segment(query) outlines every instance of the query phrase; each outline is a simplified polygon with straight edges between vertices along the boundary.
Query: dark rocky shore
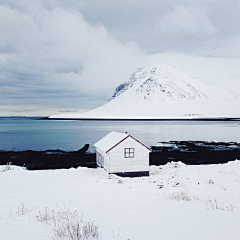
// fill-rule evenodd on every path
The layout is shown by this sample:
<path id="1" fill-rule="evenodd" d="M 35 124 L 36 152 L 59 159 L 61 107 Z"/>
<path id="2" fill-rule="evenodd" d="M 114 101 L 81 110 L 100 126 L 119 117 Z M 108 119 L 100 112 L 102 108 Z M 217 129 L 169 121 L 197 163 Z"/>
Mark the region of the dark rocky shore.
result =
<path id="1" fill-rule="evenodd" d="M 226 163 L 240 158 L 240 143 L 230 142 L 217 142 L 183 141 L 172 141 L 168 142 L 163 142 L 159 144 L 162 146 L 151 146 L 152 151 L 150 154 L 150 165 L 162 165 L 172 161 L 180 161 L 188 165 L 209 164 L 213 164 Z M 5 165 L 9 163 L 13 165 L 24 166 L 30 170 L 57 169 L 69 168 L 73 167 L 76 168 L 80 166 L 92 168 L 96 168 L 96 154 L 87 152 L 90 144 L 86 144 L 83 148 L 77 151 L 48 150 L 44 151 L 34 151 L 30 150 L 26 151 L 0 151 L 0 165 Z"/>
<path id="2" fill-rule="evenodd" d="M 89 153 L 87 151 L 89 147 L 89 144 L 86 144 L 83 148 L 77 151 L 64 151 L 57 149 L 58 150 L 35 151 L 30 150 L 24 151 L 0 151 L 0 165 L 13 164 L 11 165 L 23 166 L 30 170 L 58 169 L 67 169 L 72 167 L 76 168 L 80 166 L 92 168 L 96 168 L 96 159 L 95 154 Z"/>
<path id="3" fill-rule="evenodd" d="M 161 142 L 160 145 L 162 146 L 155 146 L 151 147 L 152 151 L 150 158 L 150 165 L 162 165 L 172 161 L 180 161 L 184 163 L 189 165 L 210 164 L 217 164 L 226 163 L 229 161 L 233 161 L 240 158 L 240 143 L 234 142 L 217 142 L 195 141 L 171 141 L 167 142 Z"/>

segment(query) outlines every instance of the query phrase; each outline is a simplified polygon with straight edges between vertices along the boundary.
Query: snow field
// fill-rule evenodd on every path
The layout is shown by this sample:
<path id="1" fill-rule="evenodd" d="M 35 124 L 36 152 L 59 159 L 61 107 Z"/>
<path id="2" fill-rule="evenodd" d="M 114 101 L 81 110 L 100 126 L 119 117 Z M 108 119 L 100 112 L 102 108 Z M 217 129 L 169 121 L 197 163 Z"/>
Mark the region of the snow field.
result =
<path id="1" fill-rule="evenodd" d="M 182 240 L 191 239 L 240 239 L 240 161 L 236 160 L 223 165 L 186 165 L 180 162 L 159 166 L 150 166 L 151 177 L 133 178 L 123 178 L 113 175 L 109 175 L 102 169 L 91 169 L 79 167 L 78 169 L 29 171 L 23 168 L 14 166 L 0 166 L 0 187 L 1 191 L 0 204 L 0 238 L 4 240 L 37 239 L 52 239 L 54 225 L 52 221 L 44 222 L 38 221 L 39 213 L 44 214 L 45 210 L 58 212 L 66 210 L 72 213 L 76 212 L 86 221 L 92 222 L 99 227 L 100 239 L 153 239 L 177 239 Z"/>

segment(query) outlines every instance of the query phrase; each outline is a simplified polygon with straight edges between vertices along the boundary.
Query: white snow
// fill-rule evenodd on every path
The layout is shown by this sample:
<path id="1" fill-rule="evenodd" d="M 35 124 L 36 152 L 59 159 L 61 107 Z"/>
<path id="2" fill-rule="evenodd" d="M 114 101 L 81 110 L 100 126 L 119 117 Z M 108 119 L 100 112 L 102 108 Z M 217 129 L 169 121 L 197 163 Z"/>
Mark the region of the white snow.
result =
<path id="1" fill-rule="evenodd" d="M 119 239 L 144 240 L 148 239 L 155 240 L 163 239 L 168 240 L 172 239 L 185 240 L 189 239 L 210 240 L 216 239 L 221 240 L 240 240 L 240 160 L 220 165 L 199 165 L 189 166 L 182 163 L 169 163 L 163 166 L 150 166 L 150 177 L 134 178 L 123 178 L 113 175 L 109 175 L 102 169 L 91 169 L 79 167 L 78 169 L 30 171 L 14 166 L 0 166 L 0 240 L 23 240 L 31 239 L 37 240 L 52 239 L 54 225 L 52 220 L 42 222 L 38 221 L 40 214 L 48 211 L 49 215 L 53 214 L 52 210 L 59 211 L 66 209 L 71 212 L 77 211 L 87 221 L 91 220 L 99 226 L 100 238 L 106 240 Z"/>
<path id="2" fill-rule="evenodd" d="M 94 144 L 94 146 L 106 152 L 112 147 L 114 146 L 128 136 L 126 133 L 122 133 L 114 131 L 112 131 L 103 138 L 98 141 L 98 142 Z"/>
<path id="3" fill-rule="evenodd" d="M 130 80 L 120 85 L 108 103 L 98 108 L 85 113 L 79 114 L 51 115 L 50 118 L 67 118 L 98 119 L 162 119 L 167 118 L 172 119 L 177 118 L 181 119 L 208 118 L 240 118 L 240 94 L 236 92 L 210 85 L 199 79 L 190 76 L 186 73 L 178 69 L 171 66 L 157 64 L 145 69 L 140 69 L 131 76 Z"/>

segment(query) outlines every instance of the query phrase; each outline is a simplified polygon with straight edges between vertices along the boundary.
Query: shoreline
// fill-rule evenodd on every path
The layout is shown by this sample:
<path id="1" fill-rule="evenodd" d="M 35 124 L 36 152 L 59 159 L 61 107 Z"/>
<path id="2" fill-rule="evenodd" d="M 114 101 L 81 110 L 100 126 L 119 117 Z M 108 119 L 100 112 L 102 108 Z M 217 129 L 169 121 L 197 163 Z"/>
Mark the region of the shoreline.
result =
<path id="1" fill-rule="evenodd" d="M 195 141 L 170 141 L 168 142 L 160 142 L 161 146 L 151 146 L 152 151 L 150 155 L 149 165 L 164 165 L 170 162 L 176 162 L 180 161 L 188 165 L 217 164 L 221 164 L 240 159 L 240 143 L 234 142 L 217 142 Z M 23 166 L 30 170 L 64 169 L 82 167 L 95 168 L 97 167 L 96 160 L 96 153 L 91 153 L 87 152 L 90 144 L 86 144 L 83 148 L 76 151 L 51 150 L 39 151 L 28 150 L 26 151 L 0 151 L 0 165 L 6 165 L 10 163 L 13 165 Z"/>

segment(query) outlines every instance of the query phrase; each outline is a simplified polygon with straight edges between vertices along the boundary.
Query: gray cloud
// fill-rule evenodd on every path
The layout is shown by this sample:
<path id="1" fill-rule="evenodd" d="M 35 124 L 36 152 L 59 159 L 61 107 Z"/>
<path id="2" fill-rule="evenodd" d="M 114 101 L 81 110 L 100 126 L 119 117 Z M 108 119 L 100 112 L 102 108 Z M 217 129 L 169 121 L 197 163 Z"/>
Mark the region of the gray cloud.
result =
<path id="1" fill-rule="evenodd" d="M 191 8 L 185 7 L 186 6 L 179 4 L 173 11 L 162 16 L 157 27 L 158 28 L 164 33 L 166 33 L 170 35 L 187 35 L 204 36 L 212 35 L 216 34 L 217 30 L 216 29 L 207 15 L 205 11 L 198 7 L 189 7 Z"/>
<path id="2" fill-rule="evenodd" d="M 74 111 L 78 108 L 93 108 L 101 105 L 109 98 L 117 86 L 128 79 L 132 72 L 141 66 L 159 63 L 177 64 L 178 52 L 204 57 L 240 57 L 240 18 L 239 14 L 240 4 L 233 0 L 227 2 L 188 0 L 182 1 L 172 0 L 154 1 L 138 0 L 105 0 L 101 1 L 93 0 L 86 1 L 72 0 L 68 1 L 58 0 L 0 0 L 0 86 L 0 97 L 1 103 L 0 114 L 5 115 L 9 112 L 18 111 L 31 113 L 42 112 L 52 109 L 53 113 L 60 111 Z M 169 51 L 173 53 L 169 55 L 161 54 Z M 172 55 L 169 61 L 164 57 Z M 193 58 L 188 57 L 189 65 Z M 182 64 L 182 67 L 187 69 L 186 65 Z"/>
<path id="3" fill-rule="evenodd" d="M 59 8 L 54 9 L 50 11 L 43 8 L 41 11 L 41 17 L 36 16 L 39 10 L 30 13 L 4 6 L 0 6 L 0 12 L 4 19 L 1 25 L 1 32 L 3 33 L 0 38 L 1 46 L 1 83 L 13 83 L 14 87 L 18 86 L 21 92 L 15 90 L 9 84 L 5 84 L 5 97 L 12 96 L 14 93 L 21 96 L 38 97 L 40 96 L 45 97 L 49 96 L 49 92 L 55 92 L 57 94 L 61 90 L 63 95 L 69 95 L 78 96 L 97 93 L 105 95 L 107 86 L 113 91 L 114 87 L 122 77 L 126 77 L 125 73 L 128 68 L 128 62 L 132 61 L 137 51 L 137 47 L 133 44 L 128 44 L 124 45 L 110 37 L 106 29 L 101 25 L 90 25 L 78 11 Z M 124 72 L 117 75 L 114 80 L 109 78 L 109 74 L 113 76 L 121 64 Z M 29 96 L 28 92 L 33 94 Z"/>

